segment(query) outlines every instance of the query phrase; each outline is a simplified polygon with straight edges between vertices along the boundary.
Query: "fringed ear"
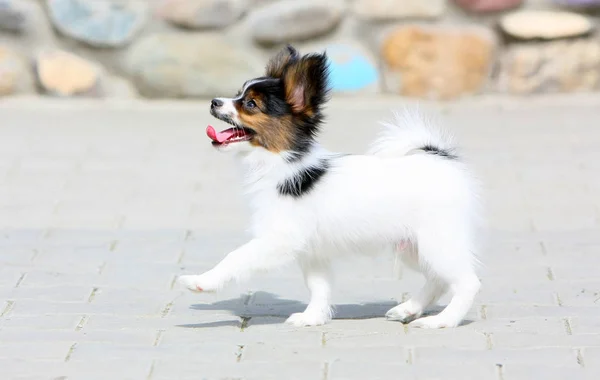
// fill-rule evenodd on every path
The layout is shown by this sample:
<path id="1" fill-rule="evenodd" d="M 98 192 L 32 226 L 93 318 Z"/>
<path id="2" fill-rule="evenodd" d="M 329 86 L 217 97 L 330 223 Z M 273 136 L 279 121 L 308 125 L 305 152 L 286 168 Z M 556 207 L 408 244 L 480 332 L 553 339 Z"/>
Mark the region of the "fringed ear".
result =
<path id="1" fill-rule="evenodd" d="M 329 90 L 328 85 L 329 69 L 327 56 L 324 52 L 323 54 L 310 54 L 303 57 L 294 63 L 289 64 L 283 74 L 282 78 L 287 101 L 294 113 L 306 113 L 309 117 L 320 111 L 320 106 L 326 102 Z"/>
<path id="2" fill-rule="evenodd" d="M 299 57 L 297 50 L 290 45 L 288 45 L 280 51 L 275 57 L 271 59 L 267 65 L 266 70 L 266 75 L 270 77 L 277 78 L 281 78 L 287 66 L 298 61 Z"/>

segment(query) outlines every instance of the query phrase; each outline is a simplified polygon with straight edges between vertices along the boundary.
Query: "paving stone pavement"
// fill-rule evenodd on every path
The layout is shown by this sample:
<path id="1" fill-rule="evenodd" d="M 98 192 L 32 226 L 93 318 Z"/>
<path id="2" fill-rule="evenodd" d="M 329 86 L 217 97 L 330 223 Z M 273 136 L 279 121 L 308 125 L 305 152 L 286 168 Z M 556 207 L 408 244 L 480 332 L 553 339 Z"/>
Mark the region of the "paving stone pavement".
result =
<path id="1" fill-rule="evenodd" d="M 116 103 L 7 100 L 0 103 L 0 361 L 1 379 L 295 379 L 307 380 L 374 379 L 600 379 L 600 135 L 600 98 L 584 96 L 576 98 L 510 99 L 493 98 L 449 104 L 425 104 L 456 133 L 464 153 L 484 182 L 489 220 L 482 257 L 482 290 L 465 324 L 455 329 L 432 331 L 414 329 L 383 319 L 384 312 L 419 288 L 423 279 L 411 272 L 394 273 L 392 257 L 354 258 L 338 264 L 334 296 L 338 317 L 324 327 L 296 328 L 282 323 L 289 314 L 303 309 L 308 296 L 299 272 L 295 267 L 256 277 L 216 295 L 196 295 L 183 290 L 173 281 L 179 274 L 205 271 L 246 239 L 247 216 L 232 158 L 213 151 L 203 130 L 211 122 L 207 102 L 165 103 Z M 403 106 L 403 101 L 380 98 L 336 99 L 329 108 L 329 121 L 322 138 L 328 147 L 349 152 L 362 152 L 377 130 L 376 120 L 390 117 L 389 109 Z"/>

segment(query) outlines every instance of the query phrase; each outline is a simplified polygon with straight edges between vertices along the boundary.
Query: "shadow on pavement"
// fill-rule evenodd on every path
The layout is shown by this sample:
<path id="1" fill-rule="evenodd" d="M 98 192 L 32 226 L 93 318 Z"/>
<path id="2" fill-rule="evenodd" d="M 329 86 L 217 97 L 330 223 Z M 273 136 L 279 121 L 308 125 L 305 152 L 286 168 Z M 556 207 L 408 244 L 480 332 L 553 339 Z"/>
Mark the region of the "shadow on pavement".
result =
<path id="1" fill-rule="evenodd" d="M 240 318 L 239 320 L 227 320 L 202 323 L 177 325 L 178 327 L 189 328 L 210 328 L 227 326 L 245 328 L 244 324 L 257 325 L 281 324 L 293 313 L 304 311 L 307 305 L 299 301 L 281 298 L 273 293 L 258 291 L 250 297 L 243 295 L 237 298 L 220 301 L 210 304 L 194 304 L 189 307 L 194 310 L 205 311 L 226 311 Z M 351 304 L 342 304 L 334 305 L 335 311 L 334 320 L 384 318 L 385 313 L 391 308 L 397 305 L 396 301 L 384 300 L 386 301 Z M 422 316 L 435 315 L 443 310 L 445 306 L 437 305 L 428 309 Z M 461 325 L 465 326 L 470 324 L 474 321 L 465 319 Z"/>
<path id="2" fill-rule="evenodd" d="M 211 304 L 195 304 L 190 306 L 190 309 L 206 311 L 228 311 L 232 314 L 241 317 L 268 317 L 287 318 L 290 314 L 304 311 L 307 305 L 300 301 L 282 298 L 272 293 L 259 291 L 255 293 L 250 297 L 244 296 L 232 299 L 219 301 Z M 335 319 L 363 319 L 380 317 L 384 316 L 385 312 L 398 304 L 394 301 L 386 300 L 379 302 L 374 302 L 355 304 L 340 304 L 334 305 L 335 311 Z M 279 323 L 274 320 L 273 323 Z"/>

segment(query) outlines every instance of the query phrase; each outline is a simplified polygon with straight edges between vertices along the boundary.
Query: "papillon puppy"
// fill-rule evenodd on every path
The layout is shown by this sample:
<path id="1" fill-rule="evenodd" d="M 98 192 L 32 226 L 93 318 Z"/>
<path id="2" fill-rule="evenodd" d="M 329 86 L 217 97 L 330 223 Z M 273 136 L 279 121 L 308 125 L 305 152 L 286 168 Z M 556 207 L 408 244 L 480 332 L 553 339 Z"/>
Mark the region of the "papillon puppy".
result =
<path id="1" fill-rule="evenodd" d="M 405 265 L 421 272 L 426 280 L 424 287 L 411 298 L 388 311 L 385 317 L 423 328 L 446 328 L 458 326 L 469 310 L 481 286 L 476 271 L 475 237 L 479 218 L 478 184 L 458 155 L 450 138 L 413 111 L 396 114 L 396 120 L 387 124 L 366 155 L 347 155 L 328 151 L 315 140 L 323 119 L 323 107 L 328 99 L 328 60 L 326 53 L 302 55 L 289 45 L 268 63 L 265 76 L 247 81 L 234 98 L 214 98 L 210 106 L 210 114 L 233 127 L 219 132 L 208 125 L 207 134 L 216 150 L 234 153 L 245 170 L 245 186 L 252 211 L 252 239 L 230 253 L 212 269 L 202 274 L 181 276 L 179 281 L 194 292 L 216 292 L 231 281 L 241 280 L 256 272 L 278 268 L 291 262 L 298 262 L 310 293 L 310 302 L 304 312 L 292 314 L 286 322 L 299 326 L 322 325 L 331 320 L 332 259 L 353 253 L 376 253 L 391 249 Z M 452 294 L 451 302 L 438 315 L 422 317 L 423 311 L 448 291 Z"/>

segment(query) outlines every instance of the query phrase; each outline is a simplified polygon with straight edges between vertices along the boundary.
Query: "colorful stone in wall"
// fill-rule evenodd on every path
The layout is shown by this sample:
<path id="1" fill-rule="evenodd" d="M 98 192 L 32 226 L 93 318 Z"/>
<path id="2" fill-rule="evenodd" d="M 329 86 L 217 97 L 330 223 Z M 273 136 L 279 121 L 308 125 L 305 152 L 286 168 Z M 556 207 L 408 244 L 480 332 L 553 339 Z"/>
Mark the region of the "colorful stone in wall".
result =
<path id="1" fill-rule="evenodd" d="M 480 13 L 504 11 L 510 9 L 515 8 L 519 6 L 523 3 L 523 0 L 454 0 L 455 3 L 464 9 L 471 12 L 476 12 Z"/>
<path id="2" fill-rule="evenodd" d="M 196 29 L 211 28 L 222 28 L 234 23 L 244 14 L 247 6 L 247 0 L 165 0 L 160 7 L 159 14 L 168 21 L 179 26 Z"/>
<path id="3" fill-rule="evenodd" d="M 19 93 L 32 92 L 33 90 L 33 82 L 30 74 L 28 65 L 23 57 L 19 56 L 18 54 L 7 47 L 0 46 L 0 96 L 10 95 Z"/>
<path id="4" fill-rule="evenodd" d="M 431 99 L 451 99 L 461 95 L 479 92 L 486 85 L 494 59 L 496 41 L 493 34 L 487 29 L 479 27 L 444 27 L 410 25 L 400 27 L 392 31 L 384 40 L 381 51 L 383 64 L 386 91 L 403 95 Z"/>
<path id="5" fill-rule="evenodd" d="M 600 6 L 600 0 L 552 0 L 552 2 L 558 5 L 567 7 L 578 8 L 599 8 Z"/>
<path id="6" fill-rule="evenodd" d="M 178 98 L 233 96 L 246 80 L 259 76 L 264 73 L 265 62 L 256 58 L 256 54 L 246 47 L 233 44 L 228 39 L 212 34 L 196 33 L 182 34 L 167 33 L 150 35 L 137 41 L 128 52 L 126 68 L 129 75 L 134 81 L 142 96 L 161 98 L 167 97 Z"/>
<path id="7" fill-rule="evenodd" d="M 513 37 L 521 39 L 555 39 L 573 37 L 584 35 L 592 31 L 593 26 L 589 19 L 584 16 L 575 13 L 559 11 L 524 10 L 510 13 L 500 20 L 500 26 L 505 33 Z"/>
<path id="8" fill-rule="evenodd" d="M 337 0 L 332 1 L 312 0 L 282 0 L 262 7 L 251 14 L 251 32 L 256 42 L 267 45 L 307 40 L 311 38 L 323 35 L 335 29 L 341 20 L 345 6 L 343 1 Z"/>
<path id="9" fill-rule="evenodd" d="M 26 22 L 26 18 L 25 14 L 22 9 L 18 8 L 14 0 L 0 0 L 0 30 L 12 32 L 22 32 L 25 28 Z"/>
<path id="10" fill-rule="evenodd" d="M 348 43 L 342 43 L 338 44 L 330 45 L 325 48 L 329 59 L 330 67 L 330 82 L 333 92 L 350 93 L 369 91 L 376 92 L 379 87 L 379 75 L 375 61 L 372 57 L 368 56 L 364 51 Z"/>
<path id="11" fill-rule="evenodd" d="M 356 0 L 353 7 L 354 13 L 363 20 L 380 21 L 412 18 L 413 19 L 417 18 L 422 19 L 431 19 L 441 17 L 446 9 L 447 0 Z"/>
<path id="12" fill-rule="evenodd" d="M 139 94 L 137 90 L 134 85 L 125 78 L 117 76 L 109 76 L 102 78 L 102 95 L 110 99 L 131 99 L 139 97 Z"/>
<path id="13" fill-rule="evenodd" d="M 46 93 L 57 96 L 97 95 L 101 71 L 99 67 L 90 61 L 68 52 L 59 50 L 45 50 L 38 55 L 35 64 L 37 79 L 40 86 Z"/>
<path id="14" fill-rule="evenodd" d="M 119 0 L 47 0 L 50 18 L 55 28 L 63 34 L 74 39 L 95 47 L 119 47 L 128 44 L 145 24 L 148 8 L 147 2 L 143 0 L 131 0 L 127 1 Z"/>
<path id="15" fill-rule="evenodd" d="M 595 38 L 584 38 L 582 39 L 552 41 L 534 44 L 524 43 L 510 45 L 500 61 L 497 90 L 513 94 L 550 93 L 563 92 L 590 91 L 597 90 L 600 86 L 600 45 Z"/>

